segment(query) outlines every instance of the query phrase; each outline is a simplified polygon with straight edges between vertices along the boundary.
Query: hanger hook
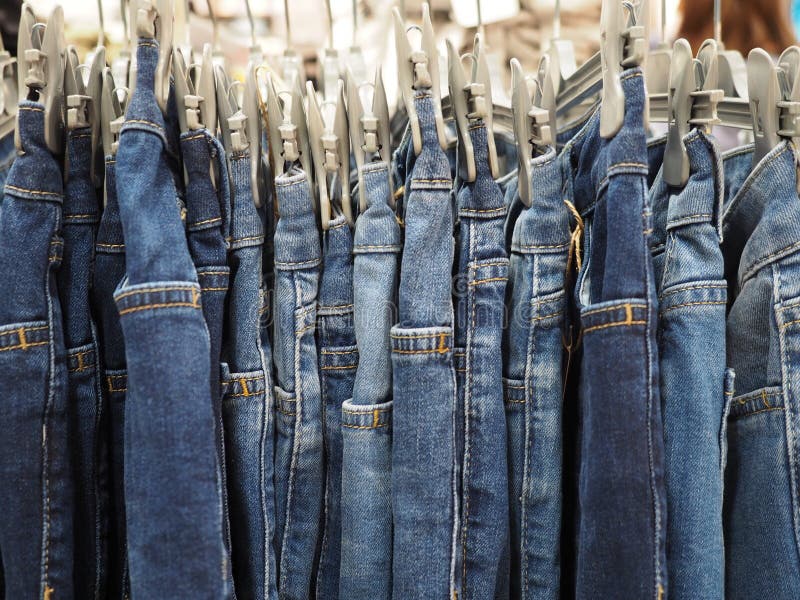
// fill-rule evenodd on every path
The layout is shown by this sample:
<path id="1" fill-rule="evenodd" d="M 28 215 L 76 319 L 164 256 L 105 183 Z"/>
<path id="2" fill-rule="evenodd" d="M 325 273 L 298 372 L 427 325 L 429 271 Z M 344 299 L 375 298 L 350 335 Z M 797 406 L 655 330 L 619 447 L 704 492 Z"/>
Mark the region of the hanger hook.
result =
<path id="1" fill-rule="evenodd" d="M 207 7 L 210 19 L 212 23 L 212 44 L 214 49 L 219 49 L 218 23 L 212 1 L 210 0 L 206 0 Z"/>
<path id="2" fill-rule="evenodd" d="M 333 16 L 331 4 L 331 0 L 325 0 L 325 4 L 327 13 L 328 23 L 328 33 L 329 37 L 328 42 L 328 46 L 331 51 L 334 47 L 334 43 L 333 30 L 334 29 Z"/>
<path id="3" fill-rule="evenodd" d="M 125 48 L 130 49 L 131 45 L 131 41 L 129 29 L 128 17 L 127 0 L 120 0 L 120 9 L 122 18 L 124 34 Z M 102 3 L 102 0 L 98 0 L 99 3 Z"/>
<path id="4" fill-rule="evenodd" d="M 99 24 L 98 39 L 97 46 L 103 46 L 105 43 L 105 22 L 103 8 L 102 4 L 102 0 L 97 0 L 98 16 L 99 20 Z"/>
<path id="5" fill-rule="evenodd" d="M 561 4 L 560 0 L 555 0 L 554 14 L 553 19 L 553 30 L 552 39 L 560 39 L 561 27 Z"/>
<path id="6" fill-rule="evenodd" d="M 714 37 L 715 41 L 719 44 L 721 43 L 721 0 L 714 0 L 713 18 L 714 24 Z"/>
<path id="7" fill-rule="evenodd" d="M 246 9 L 247 17 L 249 25 L 251 38 L 251 46 L 256 47 L 257 43 L 256 41 L 255 24 L 250 3 L 250 0 L 244 0 Z M 210 3 L 211 0 L 206 0 Z"/>
<path id="8" fill-rule="evenodd" d="M 353 24 L 352 41 L 352 46 L 357 46 L 358 15 L 358 0 L 352 0 L 352 20 Z"/>
<path id="9" fill-rule="evenodd" d="M 482 7 L 481 0 L 476 0 L 477 14 L 477 22 L 478 20 L 477 28 L 478 34 L 479 32 L 483 38 L 484 32 L 484 26 L 482 12 Z"/>
<path id="10" fill-rule="evenodd" d="M 289 10 L 289 0 L 284 0 L 285 22 L 286 28 L 286 32 L 287 48 L 292 48 L 292 43 L 291 26 Z"/>

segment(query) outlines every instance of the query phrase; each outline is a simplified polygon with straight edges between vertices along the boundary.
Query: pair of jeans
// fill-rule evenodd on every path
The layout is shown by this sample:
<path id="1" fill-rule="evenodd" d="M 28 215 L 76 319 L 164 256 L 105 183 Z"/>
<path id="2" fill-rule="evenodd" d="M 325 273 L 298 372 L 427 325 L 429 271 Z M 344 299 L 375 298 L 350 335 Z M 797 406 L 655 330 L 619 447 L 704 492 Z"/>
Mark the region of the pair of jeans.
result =
<path id="1" fill-rule="evenodd" d="M 324 423 L 325 479 L 323 523 L 315 596 L 321 600 L 334 600 L 339 597 L 341 550 L 342 537 L 341 533 L 342 439 L 341 423 L 343 402 L 352 397 L 355 374 L 359 355 L 356 345 L 353 320 L 353 233 L 344 215 L 331 219 L 327 231 L 323 231 L 322 242 L 323 268 L 319 288 L 317 336 L 319 349 L 319 369 Z"/>
<path id="2" fill-rule="evenodd" d="M 222 501 L 224 538 L 227 556 L 226 560 L 227 578 L 232 579 L 230 555 L 230 525 L 224 464 L 225 460 L 222 413 L 221 368 L 221 355 L 226 296 L 228 291 L 230 270 L 227 264 L 227 247 L 225 238 L 231 202 L 227 163 L 223 146 L 207 129 L 201 129 L 180 134 L 180 143 L 183 166 L 187 176 L 185 205 L 188 248 L 195 268 L 201 293 L 202 311 L 209 334 L 210 361 L 209 386 L 215 422 L 215 436 L 217 451 L 218 484 Z"/>
<path id="3" fill-rule="evenodd" d="M 306 600 L 311 594 L 323 501 L 323 415 L 316 340 L 317 305 L 321 260 L 320 240 L 312 207 L 311 190 L 307 174 L 293 171 L 275 179 L 278 215 L 274 239 L 275 264 L 274 333 L 274 356 L 276 380 L 275 502 L 276 518 L 276 549 L 279 597 L 283 600 Z"/>
<path id="4" fill-rule="evenodd" d="M 750 148 L 731 153 L 724 167 L 729 168 L 733 193 L 723 213 L 723 251 L 730 295 L 727 329 L 728 364 L 736 371 L 736 396 L 731 401 L 727 429 L 727 457 L 723 519 L 725 548 L 726 597 L 731 599 L 760 598 L 790 599 L 800 597 L 800 525 L 797 514 L 800 509 L 799 465 L 800 405 L 796 390 L 800 389 L 800 203 L 797 192 L 797 150 L 791 142 L 781 142 L 746 175 L 751 158 Z"/>
<path id="5" fill-rule="evenodd" d="M 584 262 L 577 282 L 576 301 L 580 309 L 583 348 L 579 405 L 580 417 L 575 582 L 575 597 L 657 598 L 666 593 L 664 459 L 656 332 L 656 306 L 654 272 L 648 244 L 651 217 L 647 194 L 647 150 L 643 120 L 645 94 L 642 70 L 637 68 L 624 71 L 620 77 L 625 97 L 625 116 L 620 131 L 610 139 L 602 139 L 599 132 L 600 112 L 596 112 L 579 134 L 567 145 L 561 155 L 566 194 L 585 221 Z"/>
<path id="6" fill-rule="evenodd" d="M 724 550 L 722 530 L 722 461 L 725 402 L 733 379 L 726 379 L 725 324 L 727 290 L 720 239 L 723 186 L 722 162 L 714 140 L 699 130 L 693 130 L 683 140 L 689 157 L 690 173 L 686 184 L 680 188 L 668 186 L 659 173 L 650 192 L 653 220 L 652 252 L 659 303 L 658 337 L 661 401 L 664 426 L 664 456 L 667 509 L 667 571 L 669 575 L 671 599 L 716 598 L 724 596 Z"/>
<path id="7" fill-rule="evenodd" d="M 392 504 L 394 519 L 393 566 L 393 598 L 446 598 L 454 591 L 456 527 L 455 434 L 455 375 L 453 359 L 453 314 L 451 276 L 454 251 L 451 194 L 452 181 L 448 160 L 438 141 L 432 101 L 429 92 L 422 91 L 414 97 L 422 138 L 422 150 L 416 157 L 410 147 L 407 157 L 412 166 L 407 172 L 405 191 L 405 241 L 401 263 L 399 290 L 399 323 L 391 329 L 393 384 Z"/>
<path id="8" fill-rule="evenodd" d="M 502 354 L 497 352 L 502 343 L 509 262 L 504 244 L 505 198 L 490 171 L 486 126 L 482 124 L 470 126 L 469 134 L 473 144 L 476 169 L 476 181 L 464 183 L 457 196 L 458 231 L 457 250 L 457 274 L 454 286 L 455 306 L 455 362 L 457 386 L 457 435 L 456 460 L 460 461 L 460 505 L 458 557 L 462 572 L 456 574 L 461 597 L 467 599 L 508 598 L 509 570 L 509 500 L 506 428 L 502 383 Z"/>
<path id="9" fill-rule="evenodd" d="M 274 550 L 275 520 L 273 468 L 274 432 L 272 374 L 267 354 L 269 339 L 263 347 L 259 330 L 261 302 L 262 248 L 264 241 L 264 226 L 262 216 L 254 205 L 250 176 L 251 170 L 249 152 L 234 152 L 230 157 L 231 180 L 233 185 L 229 233 L 230 290 L 227 305 L 227 325 L 223 347 L 224 375 L 223 417 L 225 437 L 226 471 L 230 511 L 234 516 L 231 523 L 234 586 L 238 600 L 277 599 L 275 554 Z"/>
<path id="10" fill-rule="evenodd" d="M 352 398 L 342 404 L 341 551 L 339 597 L 343 600 L 390 600 L 392 592 L 392 514 L 391 491 L 392 429 L 392 375 L 390 329 L 395 322 L 395 297 L 397 288 L 399 256 L 402 248 L 400 227 L 390 206 L 389 167 L 384 161 L 364 167 L 367 208 L 356 220 L 353 247 L 353 293 L 355 335 L 359 353 Z"/>
<path id="11" fill-rule="evenodd" d="M 124 487 L 131 596 L 147 598 L 167 597 L 222 598 L 230 596 L 226 553 L 224 548 L 222 499 L 219 484 L 214 412 L 210 388 L 211 373 L 209 332 L 202 311 L 201 292 L 187 242 L 173 177 L 177 159 L 168 149 L 166 124 L 153 92 L 159 44 L 153 39 L 140 38 L 137 50 L 137 86 L 128 106 L 117 155 L 117 192 L 125 242 L 126 274 L 114 295 L 124 335 L 128 377 L 124 424 Z"/>
<path id="12" fill-rule="evenodd" d="M 508 312 L 503 341 L 504 371 L 503 385 L 508 436 L 509 502 L 511 526 L 510 598 L 560 598 L 560 540 L 562 509 L 562 436 L 563 356 L 562 335 L 566 319 L 565 287 L 570 238 L 569 215 L 561 194 L 561 173 L 555 150 L 551 148 L 544 154 L 531 160 L 532 206 L 520 208 L 517 218 L 508 222 L 512 228 L 509 279 L 506 292 Z M 511 206 L 519 202 L 515 185 L 510 185 L 507 191 Z"/>
<path id="13" fill-rule="evenodd" d="M 0 189 L 4 186 L 11 167 L 17 155 L 14 138 L 14 132 L 12 131 L 0 140 Z M 0 206 L 2 205 L 2 201 L 0 199 Z"/>
<path id="14" fill-rule="evenodd" d="M 18 126 L 23 152 L 14 162 L 6 181 L 0 225 L 0 396 L 2 400 L 0 448 L 0 549 L 6 598 L 73 597 L 73 513 L 74 509 L 68 417 L 67 364 L 61 308 L 56 285 L 56 273 L 62 258 L 63 242 L 61 237 L 63 190 L 60 162 L 50 153 L 45 143 L 43 105 L 25 100 L 19 104 Z"/>
<path id="15" fill-rule="evenodd" d="M 103 421 L 102 433 L 108 446 L 110 495 L 109 510 L 111 517 L 109 541 L 109 558 L 107 584 L 108 597 L 117 600 L 130 596 L 127 562 L 127 543 L 125 519 L 124 478 L 124 418 L 127 387 L 127 375 L 124 343 L 120 320 L 113 298 L 114 291 L 125 275 L 125 247 L 116 188 L 116 156 L 107 156 L 105 160 L 105 204 L 98 228 L 95 246 L 95 261 L 91 291 L 93 308 L 97 324 L 102 367 L 103 397 L 103 413 L 108 417 Z"/>
<path id="16" fill-rule="evenodd" d="M 62 308 L 65 345 L 67 350 L 69 433 L 72 445 L 75 493 L 75 553 L 82 559 L 75 563 L 75 596 L 82 598 L 106 597 L 108 543 L 108 440 L 105 434 L 108 420 L 103 402 L 97 334 L 90 306 L 90 294 L 96 230 L 100 217 L 100 206 L 90 171 L 92 156 L 91 131 L 88 127 L 67 132 L 68 171 L 63 204 L 63 257 L 57 276 L 58 291 Z"/>

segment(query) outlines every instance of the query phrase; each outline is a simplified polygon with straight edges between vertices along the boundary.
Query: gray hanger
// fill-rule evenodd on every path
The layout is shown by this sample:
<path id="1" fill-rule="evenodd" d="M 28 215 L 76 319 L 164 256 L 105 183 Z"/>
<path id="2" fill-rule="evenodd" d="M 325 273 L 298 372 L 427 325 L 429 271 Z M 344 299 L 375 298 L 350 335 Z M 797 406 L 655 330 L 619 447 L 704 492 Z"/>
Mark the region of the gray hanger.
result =
<path id="1" fill-rule="evenodd" d="M 323 98 L 327 101 L 336 101 L 339 89 L 339 82 L 342 76 L 340 69 L 339 55 L 337 51 L 334 47 L 333 28 L 333 18 L 330 0 L 325 0 L 328 23 L 328 44 L 323 50 L 322 60 L 320 62 L 321 67 L 320 78 Z"/>
<path id="2" fill-rule="evenodd" d="M 577 69 L 574 46 L 571 40 L 561 38 L 561 0 L 555 0 L 552 37 L 550 43 L 547 53 L 550 58 L 550 63 L 552 67 L 550 70 L 554 88 L 557 94 L 561 89 L 563 84 L 574 74 Z"/>
<path id="3" fill-rule="evenodd" d="M 63 10 L 59 5 L 54 8 L 45 26 L 37 23 L 31 6 L 27 2 L 23 4 L 18 37 L 18 86 L 19 100 L 36 100 L 44 106 L 44 134 L 47 147 L 55 155 L 63 155 L 64 123 L 64 87 L 65 47 L 63 35 Z M 23 152 L 18 126 L 15 133 L 15 142 L 18 152 Z"/>
<path id="4" fill-rule="evenodd" d="M 340 78 L 338 82 L 338 93 L 336 102 L 325 101 L 321 107 L 312 83 L 307 81 L 309 140 L 314 168 L 320 214 L 320 221 L 323 231 L 328 229 L 332 213 L 331 199 L 329 192 L 333 175 L 338 175 L 336 183 L 341 186 L 341 210 L 350 225 L 354 222 L 351 203 L 349 170 L 350 162 L 350 142 L 345 104 L 344 83 Z M 328 114 L 323 116 L 323 110 L 333 107 L 333 111 L 324 111 Z"/>
<path id="5" fill-rule="evenodd" d="M 91 131 L 91 139 L 92 157 L 90 165 L 91 176 L 96 188 L 101 186 L 103 179 L 103 162 L 101 136 L 101 98 L 103 70 L 106 66 L 105 61 L 105 49 L 101 46 L 95 50 L 91 65 L 80 64 L 75 46 L 68 46 L 66 53 L 66 65 L 64 83 L 67 110 L 66 117 L 67 130 L 89 127 Z M 84 81 L 83 71 L 89 70 L 88 78 Z"/>
<path id="6" fill-rule="evenodd" d="M 726 97 L 748 99 L 748 80 L 747 69 L 744 58 L 740 52 L 735 50 L 726 50 L 722 41 L 721 10 L 721 0 L 714 0 L 713 11 L 714 37 L 719 50 L 719 85 L 724 91 Z"/>
<path id="7" fill-rule="evenodd" d="M 663 166 L 663 179 L 670 186 L 681 187 L 686 184 L 690 171 L 689 157 L 683 139 L 690 129 L 696 127 L 709 131 L 711 126 L 719 122 L 717 107 L 724 95 L 723 90 L 717 88 L 718 70 L 716 44 L 712 39 L 702 46 L 697 59 L 693 59 L 691 47 L 686 39 L 678 39 L 673 46 L 668 102 L 669 126 Z"/>
<path id="8" fill-rule="evenodd" d="M 291 24 L 289 8 L 290 3 L 289 0 L 284 0 L 285 24 L 286 28 L 287 46 L 284 52 L 281 62 L 281 76 L 285 85 L 287 90 L 292 90 L 298 87 L 302 90 L 306 80 L 305 71 L 303 64 L 302 58 L 296 51 L 293 46 Z"/>
<path id="9" fill-rule="evenodd" d="M 119 146 L 119 136 L 124 119 L 125 106 L 130 96 L 127 88 L 116 88 L 111 67 L 102 67 L 101 72 L 102 86 L 100 100 L 100 130 L 104 157 L 115 157 Z M 104 185 L 104 208 L 107 203 L 107 189 Z"/>
<path id="10" fill-rule="evenodd" d="M 532 205 L 531 174 L 531 157 L 544 153 L 555 142 L 556 128 L 555 91 L 551 72 L 552 64 L 550 54 L 544 54 L 540 60 L 536 78 L 526 78 L 518 59 L 511 59 L 513 129 L 518 161 L 518 193 L 523 204 L 527 207 Z M 533 88 L 533 95 L 528 86 L 529 81 Z"/>
<path id="11" fill-rule="evenodd" d="M 12 132 L 15 126 L 18 101 L 17 76 L 17 62 L 16 58 L 11 56 L 10 52 L 5 49 L 1 37 L 0 40 L 0 137 L 4 137 Z"/>
<path id="12" fill-rule="evenodd" d="M 399 86 L 408 117 L 415 153 L 420 154 L 422 147 L 422 135 L 414 101 L 415 93 L 420 90 L 426 90 L 430 92 L 438 138 L 442 149 L 447 149 L 447 140 L 442 111 L 439 64 L 439 57 L 431 21 L 429 5 L 425 2 L 422 6 L 422 25 L 420 29 L 422 36 L 421 48 L 412 51 L 406 26 L 398 8 L 393 9 L 395 36 L 397 51 Z"/>
<path id="13" fill-rule="evenodd" d="M 139 37 L 156 39 L 159 45 L 159 54 L 156 67 L 154 86 L 156 100 L 162 112 L 166 113 L 170 87 L 170 74 L 172 63 L 173 25 L 173 9 L 171 0 L 139 0 L 139 7 L 136 14 L 136 30 Z"/>
<path id="14" fill-rule="evenodd" d="M 654 49 L 650 50 L 647 56 L 647 61 L 645 73 L 645 81 L 647 88 L 648 95 L 652 97 L 655 94 L 667 94 L 669 91 L 672 48 L 667 42 L 665 37 L 666 21 L 666 0 L 661 0 L 661 12 L 660 16 L 661 26 L 660 30 L 661 36 L 660 41 Z"/>
<path id="15" fill-rule="evenodd" d="M 264 166 L 262 152 L 262 143 L 263 123 L 259 103 L 259 88 L 257 74 L 260 62 L 260 49 L 255 48 L 251 53 L 246 72 L 244 91 L 242 102 L 242 111 L 246 118 L 244 125 L 244 130 L 249 151 L 251 186 L 255 207 L 260 208 L 263 204 L 265 192 L 264 185 Z"/>
<path id="16" fill-rule="evenodd" d="M 752 127 L 755 145 L 753 156 L 753 165 L 755 165 L 780 143 L 781 137 L 779 133 L 781 109 L 778 104 L 782 99 L 779 81 L 778 67 L 774 63 L 769 54 L 761 48 L 756 48 L 749 53 L 747 63 L 748 86 L 750 107 L 752 118 Z"/>
<path id="17" fill-rule="evenodd" d="M 364 83 L 358 84 L 355 75 L 348 68 L 347 75 L 347 116 L 353 153 L 356 161 L 359 193 L 359 212 L 364 212 L 367 208 L 367 195 L 364 178 L 364 167 L 375 159 L 390 165 L 392 147 L 390 135 L 390 123 L 387 98 L 380 69 L 376 72 L 374 84 Z M 364 101 L 360 92 L 367 87 L 373 87 L 371 103 Z M 388 175 L 389 185 L 391 193 L 390 204 L 394 209 L 394 202 L 391 176 Z"/>
<path id="18" fill-rule="evenodd" d="M 177 47 L 173 49 L 173 70 L 176 100 L 178 107 L 178 116 L 181 133 L 207 128 L 214 136 L 217 125 L 217 102 L 214 69 L 211 44 L 205 44 L 201 63 L 187 67 L 184 63 L 185 53 Z"/>
<path id="19" fill-rule="evenodd" d="M 493 178 L 499 177 L 499 167 L 493 132 L 493 112 L 492 89 L 488 63 L 480 34 L 476 34 L 474 44 L 474 52 L 468 56 L 472 62 L 471 74 L 468 84 L 462 64 L 462 59 L 451 42 L 447 40 L 449 87 L 452 113 L 455 119 L 458 139 L 458 154 L 459 178 L 470 183 L 475 181 L 477 171 L 473 146 L 469 131 L 470 126 L 481 119 L 489 132 L 488 141 L 489 164 Z"/>
<path id="20" fill-rule="evenodd" d="M 358 0 L 352 0 L 352 14 L 353 32 L 352 43 L 349 49 L 347 62 L 348 66 L 346 70 L 350 70 L 355 78 L 355 81 L 360 85 L 366 82 L 368 78 L 365 58 L 361 47 L 357 42 L 358 20 Z"/>

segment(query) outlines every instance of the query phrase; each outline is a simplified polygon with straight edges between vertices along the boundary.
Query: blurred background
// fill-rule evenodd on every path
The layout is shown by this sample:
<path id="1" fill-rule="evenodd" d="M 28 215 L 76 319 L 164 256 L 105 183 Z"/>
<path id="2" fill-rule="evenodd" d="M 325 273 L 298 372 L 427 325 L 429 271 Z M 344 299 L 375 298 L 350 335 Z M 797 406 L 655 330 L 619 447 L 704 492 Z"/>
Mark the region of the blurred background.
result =
<path id="1" fill-rule="evenodd" d="M 316 77 L 321 49 L 334 47 L 346 58 L 348 48 L 355 44 L 362 48 L 369 69 L 382 64 L 388 94 L 393 95 L 392 83 L 396 84 L 394 46 L 390 12 L 398 4 L 409 22 L 418 22 L 422 0 L 389 1 L 380 0 L 249 0 L 257 42 L 269 59 L 280 56 L 289 43 L 302 56 L 310 79 Z M 478 1 L 490 57 L 499 71 L 507 73 L 508 59 L 516 56 L 527 70 L 534 70 L 540 55 L 554 37 L 555 0 L 430 0 L 436 33 L 440 40 L 449 39 L 464 50 L 471 46 L 478 22 Z M 728 48 L 748 52 L 752 47 L 760 46 L 775 54 L 796 41 L 796 19 L 800 19 L 800 0 L 722 0 L 722 39 Z M 215 38 L 226 56 L 233 76 L 240 77 L 252 44 L 245 0 L 175 0 L 184 3 L 189 12 L 188 43 L 198 49 Z M 61 0 L 65 16 L 66 42 L 77 45 L 81 58 L 96 45 L 102 33 L 108 56 L 112 58 L 126 43 L 122 6 L 125 0 Z M 651 0 L 647 19 L 652 45 L 686 36 L 696 50 L 704 38 L 713 36 L 713 0 L 666 0 L 662 26 L 662 1 Z M 599 45 L 600 0 L 561 0 L 560 5 L 560 31 L 555 27 L 555 36 L 572 42 L 578 66 L 597 49 Z M 21 0 L 0 0 L 0 27 L 5 48 L 14 53 Z M 38 15 L 43 21 L 55 5 L 56 0 L 29 0 Z M 288 4 L 288 29 L 285 9 Z"/>

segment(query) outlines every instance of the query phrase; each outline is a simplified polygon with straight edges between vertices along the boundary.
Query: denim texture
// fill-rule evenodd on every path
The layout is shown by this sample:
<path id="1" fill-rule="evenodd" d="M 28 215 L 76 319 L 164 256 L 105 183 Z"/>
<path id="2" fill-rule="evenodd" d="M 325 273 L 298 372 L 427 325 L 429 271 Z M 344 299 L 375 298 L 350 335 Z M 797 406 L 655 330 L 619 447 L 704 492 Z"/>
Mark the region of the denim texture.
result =
<path id="1" fill-rule="evenodd" d="M 667 497 L 667 570 L 670 582 L 669 597 L 677 599 L 720 598 L 724 596 L 724 549 L 722 533 L 722 438 L 726 393 L 725 318 L 727 293 L 720 239 L 723 186 L 722 162 L 714 140 L 696 129 L 683 138 L 691 164 L 688 181 L 681 189 L 666 185 L 660 172 L 650 193 L 654 229 L 651 244 L 659 303 L 658 339 L 660 384 L 664 434 L 665 485 Z"/>
<path id="2" fill-rule="evenodd" d="M 169 151 L 164 117 L 157 104 L 153 88 L 159 46 L 155 40 L 140 38 L 137 50 L 137 85 L 129 104 L 117 155 L 117 191 L 126 249 L 126 275 L 114 295 L 123 330 L 128 371 L 128 387 L 125 404 L 124 485 L 131 594 L 134 598 L 186 597 L 219 599 L 230 596 L 227 559 L 223 539 L 223 511 L 219 481 L 214 412 L 210 389 L 210 340 L 202 310 L 201 292 L 187 242 L 174 179 L 176 156 Z"/>
<path id="3" fill-rule="evenodd" d="M 515 221 L 508 223 L 512 228 L 509 279 L 506 291 L 507 323 L 503 338 L 504 374 L 503 385 L 507 428 L 511 546 L 510 598 L 526 599 L 560 598 L 560 555 L 559 548 L 562 512 L 562 384 L 563 358 L 562 333 L 565 322 L 565 279 L 570 241 L 569 215 L 561 194 L 562 177 L 554 148 L 531 161 L 532 206 L 521 210 Z M 515 196 L 517 187 L 513 185 L 507 189 L 507 195 Z"/>
<path id="4" fill-rule="evenodd" d="M 4 573 L 5 598 L 73 597 L 74 506 L 68 421 L 67 360 L 60 303 L 56 286 L 56 274 L 63 256 L 62 223 L 63 186 L 59 160 L 51 155 L 45 143 L 43 105 L 25 100 L 19 104 L 19 129 L 23 153 L 16 159 L 7 177 L 0 223 L 0 326 L 0 395 L 2 399 L 0 451 L 0 551 Z"/>
<path id="5" fill-rule="evenodd" d="M 501 347 L 505 308 L 504 304 L 509 262 L 504 243 L 505 199 L 499 186 L 493 180 L 489 164 L 487 131 L 484 123 L 470 126 L 469 134 L 473 143 L 476 168 L 476 181 L 464 183 L 457 196 L 458 231 L 455 285 L 455 364 L 458 396 L 457 413 L 457 458 L 461 463 L 458 557 L 461 569 L 456 575 L 460 590 L 459 596 L 466 599 L 507 598 L 509 578 L 509 495 L 507 461 L 506 423 L 503 400 Z"/>
<path id="6" fill-rule="evenodd" d="M 272 376 L 259 332 L 261 297 L 259 293 L 262 273 L 262 246 L 264 242 L 264 226 L 262 216 L 254 205 L 250 179 L 250 159 L 247 151 L 230 155 L 232 190 L 232 206 L 228 237 L 230 243 L 229 264 L 231 269 L 230 289 L 226 313 L 227 323 L 223 353 L 225 361 L 223 415 L 224 423 L 228 496 L 231 515 L 232 555 L 235 591 L 238 600 L 277 599 L 275 552 L 274 548 L 275 522 L 273 467 L 274 435 L 274 400 Z"/>
<path id="7" fill-rule="evenodd" d="M 320 241 L 312 208 L 311 192 L 306 173 L 295 171 L 275 179 L 276 197 L 279 217 L 276 226 L 274 241 L 275 263 L 274 320 L 274 341 L 273 354 L 276 378 L 275 475 L 276 544 L 279 597 L 283 600 L 305 600 L 310 597 L 315 573 L 314 566 L 322 516 L 324 480 L 323 457 L 323 415 L 316 340 L 317 306 L 321 261 Z"/>
<path id="8" fill-rule="evenodd" d="M 580 385 L 580 415 L 575 582 L 576 598 L 612 597 L 622 599 L 660 598 L 667 593 L 665 567 L 665 503 L 663 442 L 656 335 L 656 304 L 654 274 L 648 243 L 652 223 L 647 195 L 647 151 L 643 118 L 645 94 L 642 71 L 638 68 L 624 71 L 621 77 L 625 100 L 625 117 L 620 131 L 608 141 L 599 136 L 599 112 L 595 113 L 580 132 L 565 148 L 561 156 L 565 177 L 565 192 L 585 221 L 584 259 L 576 290 L 576 302 L 580 308 L 583 348 Z"/>
<path id="9" fill-rule="evenodd" d="M 321 600 L 334 600 L 339 597 L 341 542 L 342 437 L 341 424 L 343 402 L 352 397 L 354 380 L 359 356 L 355 338 L 353 315 L 353 233 L 344 215 L 331 219 L 327 231 L 323 231 L 322 240 L 323 268 L 319 287 L 317 335 L 319 351 L 319 368 L 323 410 L 325 463 L 324 511 L 316 587 L 316 597 Z"/>
<path id="10" fill-rule="evenodd" d="M 732 399 L 727 424 L 727 456 L 723 520 L 725 547 L 726 597 L 731 599 L 760 598 L 790 599 L 800 597 L 800 512 L 799 463 L 800 406 L 796 390 L 800 389 L 800 253 L 800 203 L 797 192 L 797 149 L 789 141 L 780 143 L 747 174 L 749 147 L 726 155 L 725 168 L 731 163 L 731 187 L 734 192 L 723 213 L 723 251 L 730 296 L 727 329 L 728 365 L 736 371 L 736 397 Z"/>
<path id="11" fill-rule="evenodd" d="M 116 189 L 116 157 L 108 156 L 105 160 L 105 205 L 98 228 L 95 246 L 95 261 L 91 290 L 93 311 L 97 323 L 102 368 L 103 396 L 103 412 L 107 417 L 102 426 L 102 433 L 108 446 L 110 493 L 109 511 L 111 515 L 109 542 L 109 558 L 107 584 L 108 597 L 114 600 L 121 600 L 130 595 L 127 562 L 127 550 L 124 489 L 124 419 L 127 377 L 124 342 L 119 316 L 113 298 L 114 291 L 125 275 L 125 247 Z"/>
<path id="12" fill-rule="evenodd" d="M 14 139 L 14 133 L 12 132 L 0 139 L 0 187 L 3 187 L 7 178 L 11 167 L 17 155 Z M 0 208 L 2 205 L 2 201 L 0 198 Z"/>
<path id="13" fill-rule="evenodd" d="M 108 420 L 103 402 L 97 334 L 90 307 L 90 291 L 94 258 L 95 238 L 100 217 L 99 201 L 90 173 L 92 151 L 90 129 L 71 130 L 67 136 L 68 173 L 64 191 L 63 212 L 63 256 L 57 276 L 58 291 L 63 315 L 65 345 L 67 349 L 69 433 L 73 452 L 73 479 L 75 487 L 75 553 L 81 559 L 75 562 L 75 596 L 81 598 L 106 598 L 109 517 L 108 506 L 108 449 L 106 432 Z"/>
<path id="14" fill-rule="evenodd" d="M 454 553 L 457 534 L 455 468 L 455 376 L 453 358 L 453 316 L 451 273 L 454 253 L 450 166 L 437 138 L 432 101 L 429 93 L 421 92 L 414 98 L 422 135 L 422 150 L 416 158 L 410 150 L 407 156 L 412 167 L 406 171 L 405 242 L 401 263 L 399 290 L 399 323 L 391 329 L 393 381 L 392 501 L 394 520 L 393 563 L 393 597 L 397 600 L 409 598 L 428 599 L 450 597 L 454 588 Z"/>
<path id="15" fill-rule="evenodd" d="M 392 592 L 392 509 L 391 503 L 392 376 L 390 331 L 396 320 L 395 300 L 397 291 L 399 256 L 402 248 L 400 227 L 390 206 L 389 167 L 383 161 L 364 167 L 367 209 L 356 219 L 353 246 L 353 292 L 355 336 L 360 357 L 356 371 L 352 399 L 345 401 L 342 407 L 341 553 L 339 595 L 342 600 L 389 600 Z"/>

